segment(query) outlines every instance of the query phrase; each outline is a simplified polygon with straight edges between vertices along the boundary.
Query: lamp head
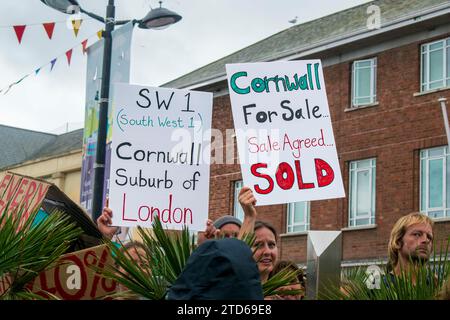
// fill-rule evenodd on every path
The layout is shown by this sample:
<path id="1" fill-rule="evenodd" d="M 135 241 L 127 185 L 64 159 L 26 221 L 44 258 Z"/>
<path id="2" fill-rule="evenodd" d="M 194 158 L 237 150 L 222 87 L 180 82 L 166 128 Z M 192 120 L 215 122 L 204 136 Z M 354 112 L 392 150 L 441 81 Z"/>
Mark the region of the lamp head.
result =
<path id="1" fill-rule="evenodd" d="M 50 7 L 63 13 L 67 14 L 71 14 L 78 13 L 80 9 L 80 7 L 77 1 L 78 0 L 41 0 L 41 2 Z"/>
<path id="2" fill-rule="evenodd" d="M 139 21 L 139 27 L 145 29 L 163 29 L 181 20 L 183 18 L 176 13 L 165 8 L 161 8 L 162 2 L 163 1 L 159 1 L 160 7 L 155 9 L 152 9 L 143 19 Z"/>

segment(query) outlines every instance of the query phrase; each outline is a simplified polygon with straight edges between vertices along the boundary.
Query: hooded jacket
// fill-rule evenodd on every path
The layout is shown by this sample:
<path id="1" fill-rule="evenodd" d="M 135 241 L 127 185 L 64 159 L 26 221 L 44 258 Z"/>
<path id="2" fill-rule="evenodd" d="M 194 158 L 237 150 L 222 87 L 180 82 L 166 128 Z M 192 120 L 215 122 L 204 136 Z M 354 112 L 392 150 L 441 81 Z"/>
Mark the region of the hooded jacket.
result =
<path id="1" fill-rule="evenodd" d="M 263 300 L 263 294 L 259 272 L 250 247 L 242 241 L 234 238 L 226 238 L 217 240 L 208 240 L 201 245 L 193 252 L 180 276 L 169 290 L 167 300 Z"/>

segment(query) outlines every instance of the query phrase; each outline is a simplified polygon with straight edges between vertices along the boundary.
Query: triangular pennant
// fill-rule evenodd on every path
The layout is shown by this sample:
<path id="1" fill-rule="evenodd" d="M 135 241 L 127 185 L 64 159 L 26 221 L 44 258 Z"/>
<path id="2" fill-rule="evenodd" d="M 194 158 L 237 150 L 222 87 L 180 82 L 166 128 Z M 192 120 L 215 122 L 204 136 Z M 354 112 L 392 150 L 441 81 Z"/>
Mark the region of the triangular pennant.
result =
<path id="1" fill-rule="evenodd" d="M 76 37 L 77 35 L 79 30 L 82 22 L 83 20 L 81 19 L 77 19 L 79 20 L 72 20 L 73 29 L 75 34 Z"/>
<path id="2" fill-rule="evenodd" d="M 68 64 L 70 67 L 71 58 L 72 54 L 72 50 L 74 49 L 71 49 L 69 50 L 65 53 L 67 58 Z"/>
<path id="3" fill-rule="evenodd" d="M 86 50 L 88 39 L 84 39 L 86 40 L 82 41 L 82 50 L 83 54 L 85 54 L 87 49 Z"/>
<path id="4" fill-rule="evenodd" d="M 43 23 L 43 26 L 50 40 L 52 38 L 53 30 L 54 32 L 55 23 L 53 22 L 49 23 Z"/>
<path id="5" fill-rule="evenodd" d="M 26 27 L 26 25 L 16 25 L 18 26 L 13 26 L 15 32 L 18 40 L 19 44 L 21 43 L 22 37 Z"/>
<path id="6" fill-rule="evenodd" d="M 103 32 L 103 28 L 101 31 L 100 29 L 97 33 L 97 35 L 100 41 L 102 38 Z"/>
<path id="7" fill-rule="evenodd" d="M 40 72 L 41 68 L 39 68 L 35 70 L 35 75 L 36 75 Z"/>
<path id="8" fill-rule="evenodd" d="M 50 71 L 52 71 L 52 68 L 53 70 L 55 64 L 57 60 L 57 58 L 54 58 L 51 62 L 51 70 Z"/>

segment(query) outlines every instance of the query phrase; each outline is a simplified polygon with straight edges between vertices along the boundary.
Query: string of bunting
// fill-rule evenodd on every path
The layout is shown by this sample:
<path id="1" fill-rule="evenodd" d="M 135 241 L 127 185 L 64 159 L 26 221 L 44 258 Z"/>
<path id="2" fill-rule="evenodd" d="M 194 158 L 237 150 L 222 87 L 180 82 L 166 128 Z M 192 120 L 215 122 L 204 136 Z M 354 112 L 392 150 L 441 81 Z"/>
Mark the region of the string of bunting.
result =
<path id="1" fill-rule="evenodd" d="M 61 54 L 54 58 L 49 62 L 43 65 L 36 69 L 32 72 L 22 77 L 18 80 L 13 82 L 4 88 L 0 89 L 0 94 L 6 95 L 11 89 L 11 88 L 20 83 L 29 76 L 34 73 L 36 77 L 41 70 L 50 64 L 50 72 L 52 71 L 57 61 L 61 56 L 65 55 L 67 60 L 68 66 L 70 67 L 71 60 L 73 51 L 73 49 L 81 45 L 83 54 L 86 54 L 88 40 L 95 35 L 96 35 L 99 40 L 102 38 L 103 29 L 102 29 L 91 35 L 80 43 Z"/>
<path id="2" fill-rule="evenodd" d="M 68 21 L 55 21 L 57 22 L 52 22 L 38 23 L 23 25 L 1 26 L 0 27 L 1 28 L 12 28 L 15 33 L 20 46 L 24 34 L 27 27 L 39 25 L 43 26 L 44 30 L 50 40 L 52 38 L 56 24 L 66 23 Z M 72 28 L 75 35 L 76 38 L 77 36 L 79 31 L 82 23 L 84 21 L 81 19 L 73 19 L 75 20 L 71 20 Z"/>

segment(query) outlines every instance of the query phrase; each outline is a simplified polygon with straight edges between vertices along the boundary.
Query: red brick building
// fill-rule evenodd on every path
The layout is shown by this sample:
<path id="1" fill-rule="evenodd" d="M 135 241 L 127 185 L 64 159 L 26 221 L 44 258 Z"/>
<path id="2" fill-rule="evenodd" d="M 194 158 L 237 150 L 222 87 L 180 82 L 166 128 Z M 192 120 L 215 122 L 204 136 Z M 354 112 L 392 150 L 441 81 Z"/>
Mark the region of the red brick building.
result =
<path id="1" fill-rule="evenodd" d="M 398 218 L 413 211 L 423 211 L 435 219 L 436 240 L 444 239 L 450 235 L 450 156 L 441 108 L 438 100 L 441 96 L 450 99 L 450 2 L 446 0 L 380 0 L 359 6 L 290 28 L 175 80 L 164 86 L 214 92 L 213 127 L 221 130 L 224 145 L 235 140 L 229 133 L 233 123 L 224 65 L 228 63 L 307 59 L 322 59 L 323 68 L 334 133 L 347 198 L 292 204 L 257 207 L 261 219 L 271 222 L 281 234 L 278 241 L 281 257 L 302 264 L 306 262 L 307 230 L 343 230 L 343 265 L 362 264 L 386 259 L 387 244 L 391 228 Z M 239 215 L 235 194 L 241 185 L 240 167 L 235 155 L 234 164 L 211 164 L 210 217 L 214 218 L 227 213 Z M 226 160 L 226 152 L 237 151 L 234 145 L 234 150 L 218 149 Z"/>

